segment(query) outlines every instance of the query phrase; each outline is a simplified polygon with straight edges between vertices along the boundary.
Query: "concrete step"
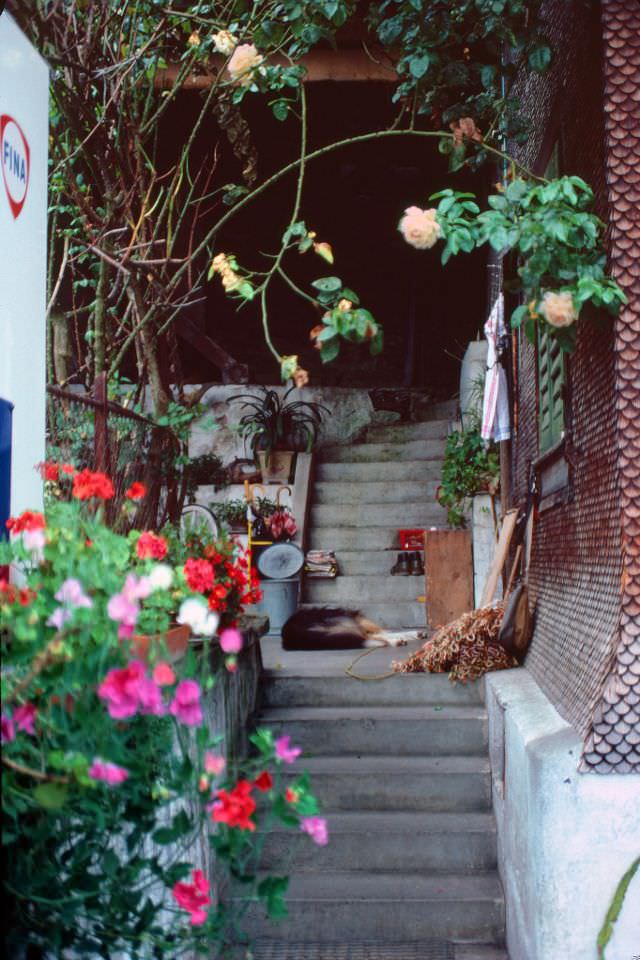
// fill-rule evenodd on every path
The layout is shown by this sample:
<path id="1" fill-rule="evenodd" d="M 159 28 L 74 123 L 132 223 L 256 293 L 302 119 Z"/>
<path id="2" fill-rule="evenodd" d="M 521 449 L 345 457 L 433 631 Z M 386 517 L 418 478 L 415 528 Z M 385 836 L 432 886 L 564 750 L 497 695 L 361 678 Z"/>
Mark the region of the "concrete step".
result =
<path id="1" fill-rule="evenodd" d="M 315 470 L 316 482 L 333 482 L 340 481 L 353 482 L 402 482 L 440 480 L 442 469 L 441 459 L 430 460 L 418 459 L 412 461 L 406 459 L 401 461 L 375 462 L 317 462 Z M 319 451 L 320 458 L 323 451 Z"/>
<path id="2" fill-rule="evenodd" d="M 447 512 L 434 500 L 378 503 L 373 504 L 361 502 L 342 504 L 325 504 L 313 505 L 310 512 L 311 524 L 315 527 L 326 526 L 330 527 L 341 526 L 350 527 L 391 526 L 396 529 L 415 528 L 425 528 L 446 524 Z"/>
<path id="3" fill-rule="evenodd" d="M 264 707 L 274 707 L 313 706 L 317 707 L 376 706 L 472 705 L 481 707 L 483 703 L 483 680 L 464 684 L 454 684 L 449 681 L 447 674 L 399 674 L 377 682 L 360 682 L 346 676 L 288 675 L 282 671 L 264 672 L 261 679 L 262 703 Z"/>
<path id="4" fill-rule="evenodd" d="M 365 756 L 332 756 L 307 757 L 283 771 L 286 782 L 292 782 L 302 769 L 310 773 L 314 792 L 325 809 L 344 810 L 450 812 L 484 812 L 490 810 L 491 792 L 489 761 L 483 756 Z"/>
<path id="5" fill-rule="evenodd" d="M 292 875 L 286 899 L 288 906 L 287 939 L 307 939 L 327 942 L 352 938 L 385 941 L 474 936 L 478 939 L 498 941 L 504 934 L 504 906 L 501 887 L 496 874 L 461 875 L 457 874 L 431 875 L 386 873 L 328 872 L 323 874 L 301 873 Z M 249 931 L 266 937 L 277 935 L 278 926 L 262 919 L 264 910 L 251 908 L 247 916 Z"/>
<path id="6" fill-rule="evenodd" d="M 414 601 L 425 594 L 425 585 L 424 576 L 392 576 L 387 573 L 386 575 L 360 576 L 347 576 L 341 575 L 334 579 L 309 579 L 304 586 L 305 603 L 340 604 L 344 601 L 356 598 L 359 605 L 382 602 Z"/>
<path id="7" fill-rule="evenodd" d="M 428 439 L 422 440 L 409 441 L 405 443 L 362 443 L 326 446 L 322 448 L 320 454 L 323 462 L 375 462 L 428 460 L 441 460 L 443 456 L 445 443 L 444 439 Z"/>
<path id="8" fill-rule="evenodd" d="M 422 407 L 416 404 L 414 417 L 416 421 L 426 421 L 443 419 L 457 421 L 459 412 L 459 403 L 458 398 L 434 403 L 430 403 Z"/>
<path id="9" fill-rule="evenodd" d="M 410 481 L 401 480 L 383 481 L 360 481 L 356 483 L 352 481 L 324 481 L 316 482 L 313 493 L 314 505 L 359 503 L 372 504 L 434 502 L 439 481 L 434 479 Z"/>
<path id="10" fill-rule="evenodd" d="M 338 567 L 340 576 L 376 576 L 381 575 L 390 576 L 390 571 L 397 559 L 398 551 L 390 550 L 340 550 L 337 554 Z M 309 579 L 307 583 L 315 582 Z"/>
<path id="11" fill-rule="evenodd" d="M 295 834 L 283 827 L 270 832 L 265 839 L 262 867 L 267 870 L 290 872 L 340 870 L 397 872 L 412 871 L 443 873 L 484 872 L 497 868 L 495 820 L 491 814 L 447 813 L 431 814 L 419 813 L 354 811 L 347 813 L 325 812 L 329 827 L 330 842 L 325 848 L 317 849 L 304 834 Z"/>
<path id="12" fill-rule="evenodd" d="M 376 443 L 391 443 L 402 444 L 411 441 L 446 438 L 450 430 L 450 420 L 446 419 L 393 424 L 375 424 L 367 427 L 365 434 L 365 441 Z"/>
<path id="13" fill-rule="evenodd" d="M 455 960 L 509 960 L 508 954 L 504 948 L 492 944 L 473 942 L 462 942 L 454 940 L 454 956 Z"/>
<path id="14" fill-rule="evenodd" d="M 439 705 L 415 707 L 313 707 L 267 708 L 259 717 L 258 724 L 270 727 L 276 736 L 287 734 L 311 756 L 320 756 L 330 754 L 408 755 L 447 756 L 457 755 L 470 756 L 482 754 L 487 750 L 487 721 L 484 709 L 476 706 L 451 706 Z"/>
<path id="15" fill-rule="evenodd" d="M 426 609 L 424 603 L 412 601 L 363 602 L 362 597 L 354 596 L 341 599 L 340 605 L 352 610 L 357 610 L 378 625 L 389 630 L 401 630 L 414 631 L 426 629 Z M 319 605 L 311 603 L 303 603 L 301 608 Z M 400 659 L 404 648 L 398 648 Z"/>
<path id="16" fill-rule="evenodd" d="M 338 560 L 342 550 L 355 551 L 370 550 L 374 551 L 387 550 L 400 551 L 398 532 L 401 529 L 414 529 L 412 524 L 401 523 L 394 525 L 375 524 L 370 526 L 356 527 L 341 525 L 312 525 L 309 532 L 309 549 L 326 549 L 338 552 Z M 442 520 L 427 526 L 435 526 L 441 529 L 446 528 L 446 523 Z M 394 554 L 390 552 L 389 570 L 396 558 Z M 423 529 L 420 525 L 416 525 L 415 529 Z M 446 512 L 442 511 L 443 517 Z"/>

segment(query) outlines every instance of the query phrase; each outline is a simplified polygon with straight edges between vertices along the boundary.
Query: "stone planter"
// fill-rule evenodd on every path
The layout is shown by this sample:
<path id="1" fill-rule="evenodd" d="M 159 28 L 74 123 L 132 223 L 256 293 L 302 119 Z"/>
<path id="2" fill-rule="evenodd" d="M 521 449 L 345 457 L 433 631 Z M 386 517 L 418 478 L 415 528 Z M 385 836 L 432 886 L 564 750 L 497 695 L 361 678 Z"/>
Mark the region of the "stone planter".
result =
<path id="1" fill-rule="evenodd" d="M 291 482 L 295 453 L 291 451 L 272 450 L 271 452 L 261 451 L 257 454 L 262 476 L 262 481 L 267 484 L 272 483 L 285 484 Z"/>

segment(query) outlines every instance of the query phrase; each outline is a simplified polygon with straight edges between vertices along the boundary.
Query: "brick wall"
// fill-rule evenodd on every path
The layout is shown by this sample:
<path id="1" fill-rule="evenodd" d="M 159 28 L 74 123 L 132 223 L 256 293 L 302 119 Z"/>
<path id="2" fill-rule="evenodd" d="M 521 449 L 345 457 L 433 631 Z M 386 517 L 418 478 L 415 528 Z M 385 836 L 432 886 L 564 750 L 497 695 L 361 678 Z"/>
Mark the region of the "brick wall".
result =
<path id="1" fill-rule="evenodd" d="M 526 664 L 543 690 L 559 711 L 584 737 L 589 733 L 594 707 L 610 669 L 616 646 L 620 609 L 621 546 L 620 531 L 620 493 L 616 463 L 614 335 L 613 323 L 606 321 L 601 329 L 589 322 L 579 324 L 577 349 L 568 361 L 568 414 L 566 455 L 571 481 L 556 505 L 541 511 L 537 519 L 529 578 L 531 594 L 536 610 L 535 631 Z M 529 166 L 543 171 L 554 141 L 560 137 L 562 172 L 580 175 L 595 189 L 598 214 L 607 217 L 604 153 L 603 81 L 601 27 L 598 5 L 575 0 L 551 0 L 546 9 L 547 28 L 555 50 L 553 69 L 547 75 L 529 77 L 519 90 L 525 112 L 531 116 L 534 131 L 519 156 Z M 538 457 L 536 360 L 534 349 L 522 337 L 518 345 L 517 429 L 513 445 L 514 499 L 520 503 L 526 492 L 529 463 Z"/>

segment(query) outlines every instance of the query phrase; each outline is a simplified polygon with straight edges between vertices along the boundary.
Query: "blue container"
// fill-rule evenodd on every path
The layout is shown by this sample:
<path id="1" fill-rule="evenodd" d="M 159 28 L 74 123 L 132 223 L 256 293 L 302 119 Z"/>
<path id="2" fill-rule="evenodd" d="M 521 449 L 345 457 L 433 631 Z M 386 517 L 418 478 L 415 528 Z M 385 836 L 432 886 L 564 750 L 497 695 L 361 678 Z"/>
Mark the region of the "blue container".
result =
<path id="1" fill-rule="evenodd" d="M 280 637 L 282 628 L 288 619 L 296 612 L 298 604 L 298 596 L 300 585 L 300 576 L 292 578 L 282 579 L 262 580 L 260 586 L 263 596 L 262 600 L 257 604 L 255 609 L 269 617 L 269 628 L 267 636 L 276 636 Z"/>
<path id="2" fill-rule="evenodd" d="M 12 420 L 13 404 L 0 398 L 0 539 L 8 537 L 6 522 L 10 515 L 11 504 L 10 500 L 11 492 L 11 457 L 12 435 Z"/>

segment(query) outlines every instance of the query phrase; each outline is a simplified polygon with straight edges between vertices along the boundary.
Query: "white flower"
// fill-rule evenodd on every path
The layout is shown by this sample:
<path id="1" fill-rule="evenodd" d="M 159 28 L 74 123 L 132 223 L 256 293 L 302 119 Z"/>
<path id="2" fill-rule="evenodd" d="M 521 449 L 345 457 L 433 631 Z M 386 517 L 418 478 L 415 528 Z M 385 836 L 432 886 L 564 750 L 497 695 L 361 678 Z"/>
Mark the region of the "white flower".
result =
<path id="1" fill-rule="evenodd" d="M 557 327 L 565 327 L 569 326 L 575 322 L 578 315 L 575 309 L 571 293 L 566 291 L 560 293 L 556 293 L 548 291 L 544 295 L 540 307 L 540 311 L 550 325 Z"/>
<path id="2" fill-rule="evenodd" d="M 406 209 L 398 227 L 406 242 L 418 249 L 430 249 L 442 235 L 442 229 L 436 218 L 436 212 L 435 208 L 424 210 L 414 206 Z"/>
<path id="3" fill-rule="evenodd" d="M 260 68 L 263 62 L 263 57 L 258 52 L 254 44 L 242 44 L 236 47 L 229 61 L 227 68 L 232 80 L 242 86 L 250 86 L 253 81 L 254 74 L 256 69 Z"/>
<path id="4" fill-rule="evenodd" d="M 189 626 L 194 634 L 201 636 L 213 636 L 218 626 L 219 618 L 216 613 L 209 612 L 208 607 L 201 601 L 195 598 L 189 598 L 181 604 L 177 618 L 177 623 Z"/>
<path id="5" fill-rule="evenodd" d="M 237 41 L 233 34 L 227 30 L 222 30 L 215 34 L 214 34 L 212 38 L 214 46 L 217 52 L 225 56 L 232 54 L 237 45 Z"/>
<path id="6" fill-rule="evenodd" d="M 173 570 L 168 564 L 157 564 L 152 569 L 148 576 L 152 592 L 159 590 L 168 590 L 172 586 L 173 580 Z"/>
<path id="7" fill-rule="evenodd" d="M 219 618 L 217 614 L 213 612 L 207 614 L 205 620 L 200 624 L 198 628 L 194 628 L 194 631 L 197 635 L 210 637 L 214 635 L 218 626 Z"/>
<path id="8" fill-rule="evenodd" d="M 23 530 L 22 537 L 24 546 L 31 554 L 31 558 L 34 563 L 38 565 L 42 563 L 44 559 L 44 549 L 46 542 L 45 532 L 41 529 Z"/>

